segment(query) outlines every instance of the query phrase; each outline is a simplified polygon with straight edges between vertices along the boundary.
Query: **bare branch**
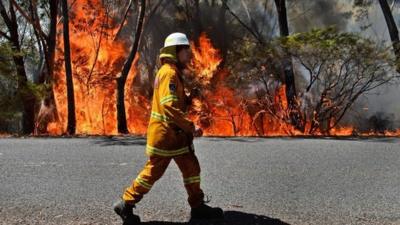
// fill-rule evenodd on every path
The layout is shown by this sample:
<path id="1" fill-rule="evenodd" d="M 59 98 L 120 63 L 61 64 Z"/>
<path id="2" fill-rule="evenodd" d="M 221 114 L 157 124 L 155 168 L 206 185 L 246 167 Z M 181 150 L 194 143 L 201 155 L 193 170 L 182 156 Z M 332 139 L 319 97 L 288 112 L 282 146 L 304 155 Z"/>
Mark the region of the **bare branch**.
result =
<path id="1" fill-rule="evenodd" d="M 5 38 L 10 41 L 12 40 L 11 37 L 4 32 L 0 30 L 0 36 L 4 37 Z"/>
<path id="2" fill-rule="evenodd" d="M 0 14 L 2 17 L 8 29 L 11 30 L 12 24 L 12 23 L 11 19 L 7 13 L 6 8 L 5 10 L 5 6 L 4 6 L 2 1 L 0 1 Z"/>
<path id="3" fill-rule="evenodd" d="M 260 44 L 264 44 L 264 42 L 261 37 L 260 37 L 247 25 L 232 11 L 228 5 L 227 6 L 226 0 L 224 0 L 222 1 L 223 5 L 236 20 L 246 29 L 253 35 Z"/>
<path id="4" fill-rule="evenodd" d="M 14 5 L 18 12 L 34 27 L 42 37 L 47 38 L 47 34 L 45 34 L 40 25 L 39 21 L 36 19 L 31 18 L 15 1 L 16 0 L 10 0 L 12 4 L 13 5 Z"/>
<path id="5" fill-rule="evenodd" d="M 113 39 L 114 41 L 118 39 L 119 35 L 122 30 L 123 27 L 128 15 L 129 11 L 132 6 L 133 2 L 134 1 L 130 0 L 126 9 L 123 17 L 117 32 Z"/>
<path id="6" fill-rule="evenodd" d="M 68 13 L 70 10 L 77 1 L 78 0 L 74 0 L 70 5 L 68 8 Z M 62 22 L 63 18 L 62 14 L 57 22 L 57 25 Z"/>

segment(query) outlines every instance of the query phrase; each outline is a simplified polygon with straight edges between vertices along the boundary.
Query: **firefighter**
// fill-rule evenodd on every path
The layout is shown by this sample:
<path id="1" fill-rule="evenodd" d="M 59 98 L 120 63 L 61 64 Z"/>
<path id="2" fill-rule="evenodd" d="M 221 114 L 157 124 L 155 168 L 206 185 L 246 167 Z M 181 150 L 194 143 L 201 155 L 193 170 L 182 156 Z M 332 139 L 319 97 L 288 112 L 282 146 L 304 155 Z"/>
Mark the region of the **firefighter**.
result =
<path id="1" fill-rule="evenodd" d="M 146 193 L 148 193 L 154 184 L 163 174 L 172 160 L 177 164 L 182 174 L 184 183 L 188 196 L 188 202 L 191 208 L 191 219 L 212 219 L 223 218 L 223 209 L 211 207 L 205 204 L 204 194 L 200 186 L 200 166 L 197 158 L 194 152 L 193 137 L 197 137 L 202 135 L 202 129 L 195 126 L 193 122 L 187 119 L 185 115 L 187 108 L 193 97 L 194 92 L 189 96 L 185 95 L 184 82 L 182 78 L 182 71 L 190 61 L 191 55 L 189 41 L 185 34 L 181 33 L 173 33 L 168 36 L 165 41 L 164 46 L 161 50 L 159 58 L 162 65 L 155 78 L 153 95 L 151 116 L 147 132 L 147 137 L 146 152 L 148 159 L 143 169 L 129 187 L 125 191 L 122 196 L 122 200 L 114 204 L 114 210 L 122 219 L 125 224 L 132 224 L 139 223 L 140 219 L 137 215 L 133 214 L 133 209 Z"/>

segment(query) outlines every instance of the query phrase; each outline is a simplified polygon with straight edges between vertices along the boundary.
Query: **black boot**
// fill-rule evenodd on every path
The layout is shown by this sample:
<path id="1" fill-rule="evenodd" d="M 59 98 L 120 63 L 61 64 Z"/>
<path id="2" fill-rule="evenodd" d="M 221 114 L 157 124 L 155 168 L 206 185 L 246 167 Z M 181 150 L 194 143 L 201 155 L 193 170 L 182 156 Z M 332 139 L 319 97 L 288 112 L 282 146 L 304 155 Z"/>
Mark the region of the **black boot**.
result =
<path id="1" fill-rule="evenodd" d="M 224 216 L 223 211 L 221 208 L 216 208 L 218 207 L 213 208 L 203 203 L 199 206 L 191 209 L 191 219 L 223 219 Z"/>
<path id="2" fill-rule="evenodd" d="M 140 219 L 139 216 L 133 214 L 132 209 L 133 211 L 134 205 L 130 205 L 125 202 L 126 201 L 121 200 L 117 202 L 113 205 L 113 207 L 114 211 L 120 216 L 123 221 L 123 225 L 136 225 L 140 223 Z"/>

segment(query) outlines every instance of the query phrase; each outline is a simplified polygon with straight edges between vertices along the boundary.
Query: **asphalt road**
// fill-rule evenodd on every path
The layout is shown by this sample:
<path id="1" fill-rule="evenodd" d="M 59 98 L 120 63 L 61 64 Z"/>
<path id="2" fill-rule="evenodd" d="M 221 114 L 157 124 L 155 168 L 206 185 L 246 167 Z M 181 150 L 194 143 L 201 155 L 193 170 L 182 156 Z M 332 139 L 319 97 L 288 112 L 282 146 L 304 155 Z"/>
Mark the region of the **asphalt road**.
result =
<path id="1" fill-rule="evenodd" d="M 202 138 L 195 141 L 196 151 L 202 167 L 202 186 L 205 193 L 211 196 L 211 205 L 218 205 L 226 211 L 226 220 L 211 224 L 280 224 L 400 224 L 400 139 L 304 139 L 276 138 L 272 139 L 250 138 Z M 12 138 L 0 139 L 0 224 L 120 224 L 119 218 L 112 213 L 111 204 L 119 198 L 123 190 L 137 174 L 146 161 L 144 153 L 145 139 L 133 137 L 117 138 L 99 138 Z M 136 212 L 140 215 L 145 224 L 184 224 L 188 220 L 189 210 L 180 172 L 172 162 L 166 173 L 138 205 Z"/>

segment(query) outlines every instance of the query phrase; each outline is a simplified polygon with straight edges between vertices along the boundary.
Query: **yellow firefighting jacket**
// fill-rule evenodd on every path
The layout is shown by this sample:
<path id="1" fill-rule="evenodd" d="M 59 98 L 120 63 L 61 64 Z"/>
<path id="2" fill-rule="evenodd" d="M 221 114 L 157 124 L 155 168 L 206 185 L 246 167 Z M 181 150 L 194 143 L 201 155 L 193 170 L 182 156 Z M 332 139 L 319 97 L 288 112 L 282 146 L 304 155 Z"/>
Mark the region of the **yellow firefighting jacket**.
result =
<path id="1" fill-rule="evenodd" d="M 185 113 L 188 106 L 182 78 L 178 70 L 174 64 L 166 63 L 159 70 L 155 78 L 153 95 L 151 116 L 147 132 L 147 140 L 146 151 L 147 155 L 152 156 L 172 157 L 187 153 L 192 147 L 193 133 L 195 128 L 194 123 L 186 118 Z"/>

